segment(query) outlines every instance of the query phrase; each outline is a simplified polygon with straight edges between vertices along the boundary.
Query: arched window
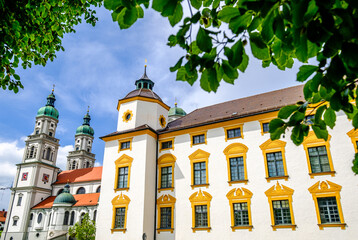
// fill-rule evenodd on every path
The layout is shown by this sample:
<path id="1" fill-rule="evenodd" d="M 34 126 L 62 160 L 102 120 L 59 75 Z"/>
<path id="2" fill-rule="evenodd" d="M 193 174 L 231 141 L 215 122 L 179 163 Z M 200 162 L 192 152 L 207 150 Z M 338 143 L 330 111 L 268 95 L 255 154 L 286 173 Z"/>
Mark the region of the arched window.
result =
<path id="1" fill-rule="evenodd" d="M 99 186 L 96 191 L 96 193 L 100 193 L 101 189 L 101 186 Z"/>
<path id="2" fill-rule="evenodd" d="M 74 225 L 75 212 L 73 210 L 71 213 L 70 221 L 70 225 Z"/>
<path id="3" fill-rule="evenodd" d="M 76 168 L 76 162 L 74 160 L 72 163 L 72 170 Z"/>
<path id="4" fill-rule="evenodd" d="M 33 213 L 31 213 L 30 216 L 29 223 L 29 227 L 33 226 L 32 225 L 33 217 Z"/>
<path id="5" fill-rule="evenodd" d="M 51 148 L 49 147 L 48 146 L 46 154 L 46 158 L 44 159 L 49 160 L 50 160 Z"/>
<path id="6" fill-rule="evenodd" d="M 51 162 L 53 159 L 53 153 L 52 151 L 50 158 Z"/>
<path id="7" fill-rule="evenodd" d="M 84 187 L 80 187 L 77 191 L 76 194 L 85 194 L 86 192 L 85 188 Z"/>
<path id="8" fill-rule="evenodd" d="M 78 145 L 77 147 L 76 145 L 76 151 L 80 150 L 79 149 Z"/>
<path id="9" fill-rule="evenodd" d="M 146 83 L 144 83 L 143 86 L 143 88 L 148 88 L 148 84 Z"/>
<path id="10" fill-rule="evenodd" d="M 41 214 L 43 213 L 39 213 L 37 220 L 37 223 L 40 224 L 42 220 L 43 215 Z"/>
<path id="11" fill-rule="evenodd" d="M 32 158 L 34 155 L 34 151 L 35 147 L 33 145 L 30 150 L 29 158 Z"/>
<path id="12" fill-rule="evenodd" d="M 81 224 L 83 220 L 86 213 L 83 212 L 81 215 L 80 222 L 81 220 Z"/>
<path id="13" fill-rule="evenodd" d="M 93 216 L 93 220 L 95 223 L 96 220 L 97 210 L 95 210 Z"/>
<path id="14" fill-rule="evenodd" d="M 60 189 L 57 194 L 58 195 L 62 193 L 64 189 Z"/>
<path id="15" fill-rule="evenodd" d="M 90 148 L 87 148 L 87 152 L 90 152 Z"/>
<path id="16" fill-rule="evenodd" d="M 50 226 L 52 213 L 49 214 L 48 226 Z"/>
<path id="17" fill-rule="evenodd" d="M 69 211 L 66 211 L 64 217 L 63 225 L 68 225 L 69 219 Z"/>
<path id="18" fill-rule="evenodd" d="M 86 168 L 89 168 L 89 164 L 91 163 L 87 162 L 86 163 Z"/>

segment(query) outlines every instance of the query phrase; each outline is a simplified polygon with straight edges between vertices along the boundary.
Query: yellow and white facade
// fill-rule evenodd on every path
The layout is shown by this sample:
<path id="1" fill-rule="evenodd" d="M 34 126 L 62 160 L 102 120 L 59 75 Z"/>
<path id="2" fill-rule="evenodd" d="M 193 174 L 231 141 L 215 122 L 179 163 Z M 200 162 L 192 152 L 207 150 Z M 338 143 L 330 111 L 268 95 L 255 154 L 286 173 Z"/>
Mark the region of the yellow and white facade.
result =
<path id="1" fill-rule="evenodd" d="M 301 86 L 295 87 L 199 109 L 187 115 L 168 123 L 168 107 L 152 90 L 151 81 L 145 76 L 136 82 L 137 89 L 118 102 L 118 120 L 117 131 L 101 138 L 105 141 L 101 195 L 98 210 L 96 240 L 121 239 L 175 240 L 186 239 L 328 239 L 355 239 L 357 235 L 358 217 L 358 204 L 357 178 L 351 170 L 352 160 L 356 151 L 358 136 L 343 113 L 337 113 L 337 123 L 334 130 L 329 130 L 330 137 L 327 142 L 317 138 L 311 132 L 301 146 L 295 146 L 289 138 L 290 133 L 280 140 L 272 141 L 263 125 L 276 116 L 280 107 L 300 100 Z M 270 101 L 274 102 L 269 108 L 262 105 Z M 144 83 L 148 84 L 146 89 Z"/>

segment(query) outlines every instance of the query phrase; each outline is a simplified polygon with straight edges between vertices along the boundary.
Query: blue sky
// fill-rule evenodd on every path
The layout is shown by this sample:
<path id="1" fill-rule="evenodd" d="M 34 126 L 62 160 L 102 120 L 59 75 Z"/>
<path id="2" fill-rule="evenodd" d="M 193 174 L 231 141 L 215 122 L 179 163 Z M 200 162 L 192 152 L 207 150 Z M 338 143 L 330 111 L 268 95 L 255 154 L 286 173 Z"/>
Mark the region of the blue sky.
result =
<path id="1" fill-rule="evenodd" d="M 55 83 L 56 107 L 60 114 L 56 137 L 60 139 L 61 146 L 58 154 L 57 165 L 64 170 L 67 153 L 73 149 L 75 131 L 77 127 L 81 125 L 88 106 L 90 106 L 91 124 L 95 131 L 95 139 L 92 152 L 96 154 L 97 165 L 101 165 L 103 160 L 104 144 L 98 137 L 108 134 L 116 130 L 117 120 L 116 102 L 135 88 L 134 83 L 143 73 L 146 58 L 148 62 L 147 74 L 155 83 L 154 90 L 168 106 L 173 106 L 176 98 L 179 106 L 188 113 L 198 108 L 222 102 L 291 86 L 298 84 L 295 80 L 299 64 L 295 64 L 292 70 L 281 71 L 273 67 L 263 69 L 260 62 L 256 60 L 251 56 L 249 66 L 245 73 L 240 73 L 239 79 L 233 85 L 222 83 L 217 93 L 207 93 L 200 89 L 199 82 L 191 86 L 187 83 L 175 81 L 175 74 L 168 71 L 184 53 L 180 48 L 170 48 L 166 45 L 168 36 L 176 31 L 170 27 L 168 21 L 152 10 L 145 11 L 145 17 L 126 30 L 120 30 L 117 24 L 112 21 L 110 13 L 102 7 L 96 11 L 99 21 L 95 27 L 85 23 L 76 27 L 77 32 L 65 35 L 63 42 L 65 51 L 57 54 L 57 58 L 44 67 L 38 66 L 25 70 L 19 69 L 18 72 L 25 88 L 17 94 L 7 91 L 0 90 L 0 187 L 11 186 L 16 172 L 16 164 L 21 162 L 26 138 L 33 130 L 37 110 L 46 104 L 46 98 Z M 0 209 L 8 208 L 10 190 L 0 191 Z M 246 52 L 251 50 L 246 46 Z"/>

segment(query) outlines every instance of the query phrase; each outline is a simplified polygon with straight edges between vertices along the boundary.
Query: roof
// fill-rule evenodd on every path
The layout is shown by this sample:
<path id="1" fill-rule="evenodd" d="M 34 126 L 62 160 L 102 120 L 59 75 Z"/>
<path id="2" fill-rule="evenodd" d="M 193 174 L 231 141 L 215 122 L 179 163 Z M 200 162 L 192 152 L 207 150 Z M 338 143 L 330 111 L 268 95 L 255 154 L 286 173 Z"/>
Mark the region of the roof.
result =
<path id="1" fill-rule="evenodd" d="M 91 193 L 87 194 L 79 194 L 73 195 L 76 201 L 76 203 L 71 207 L 88 206 L 93 206 L 98 204 L 100 193 Z M 33 207 L 32 209 L 37 209 L 52 208 L 56 196 L 50 196 L 44 200 Z"/>
<path id="2" fill-rule="evenodd" d="M 7 211 L 0 211 L 0 222 L 5 222 L 6 221 L 6 217 Z"/>
<path id="3" fill-rule="evenodd" d="M 102 139 L 108 137 L 124 134 L 138 131 L 145 130 L 149 130 L 155 133 L 156 133 L 156 131 L 148 125 L 146 124 L 139 126 L 133 129 L 125 130 L 121 131 L 117 131 L 106 135 L 99 138 Z"/>
<path id="4" fill-rule="evenodd" d="M 169 132 L 185 128 L 193 127 L 201 125 L 208 124 L 219 121 L 224 121 L 243 117 L 277 110 L 284 106 L 294 104 L 299 101 L 304 100 L 303 91 L 303 85 L 299 85 L 297 86 L 291 87 L 274 91 L 248 97 L 225 102 L 197 109 L 187 115 L 180 118 L 169 123 L 166 129 L 158 131 L 161 133 Z"/>
<path id="5" fill-rule="evenodd" d="M 63 171 L 57 175 L 57 180 L 54 184 L 63 184 L 68 182 L 69 183 L 85 182 L 92 181 L 101 180 L 102 174 L 102 166 L 100 167 L 87 168 L 71 170 Z"/>
<path id="6" fill-rule="evenodd" d="M 141 88 L 139 89 L 134 90 L 129 93 L 122 99 L 121 100 L 130 98 L 135 97 L 143 97 L 152 99 L 156 99 L 162 102 L 162 99 L 154 92 L 150 89 Z"/>

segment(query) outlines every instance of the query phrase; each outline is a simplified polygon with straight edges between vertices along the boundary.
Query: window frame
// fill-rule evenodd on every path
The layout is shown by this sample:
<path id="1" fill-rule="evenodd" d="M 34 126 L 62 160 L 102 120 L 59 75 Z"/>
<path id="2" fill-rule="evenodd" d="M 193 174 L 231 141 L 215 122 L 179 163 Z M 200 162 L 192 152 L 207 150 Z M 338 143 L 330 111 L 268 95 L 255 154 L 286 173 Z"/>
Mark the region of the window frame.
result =
<path id="1" fill-rule="evenodd" d="M 264 132 L 264 128 L 263 125 L 265 124 L 269 124 L 269 122 L 273 119 L 275 118 L 270 117 L 272 118 L 267 118 L 259 121 L 260 125 L 261 136 L 262 135 L 263 137 L 264 135 L 270 133 L 268 132 Z"/>
<path id="2" fill-rule="evenodd" d="M 159 142 L 159 152 L 164 151 L 170 150 L 174 150 L 174 138 L 169 138 L 161 140 Z M 162 143 L 167 142 L 168 142 L 171 141 L 172 143 L 172 147 L 170 148 L 162 148 Z"/>
<path id="3" fill-rule="evenodd" d="M 198 145 L 203 144 L 207 145 L 207 131 L 203 131 L 201 132 L 191 133 L 190 136 L 190 143 L 191 143 L 190 147 Z M 196 136 L 201 136 L 199 135 L 204 135 L 204 142 L 196 143 L 194 145 L 193 138 Z"/>
<path id="4" fill-rule="evenodd" d="M 230 207 L 231 223 L 231 228 L 233 232 L 240 229 L 247 229 L 252 232 L 253 224 L 252 226 L 251 203 L 251 199 L 253 195 L 253 193 L 247 189 L 245 188 L 234 188 L 227 193 L 226 196 L 228 198 Z M 233 204 L 237 204 L 235 203 L 247 203 L 249 221 L 249 225 L 247 225 L 235 226 L 234 211 L 234 209 Z"/>
<path id="5" fill-rule="evenodd" d="M 199 191 L 192 194 L 189 198 L 190 202 L 191 202 L 192 212 L 192 230 L 194 234 L 197 231 L 205 231 L 210 232 L 211 228 L 210 221 L 210 204 L 212 197 L 210 194 L 204 191 L 199 190 Z M 204 227 L 196 227 L 195 224 L 195 206 L 199 206 L 200 205 L 206 205 L 207 207 L 207 212 L 208 226 Z"/>
<path id="6" fill-rule="evenodd" d="M 240 124 L 236 125 L 228 127 L 224 127 L 225 135 L 225 142 L 228 142 L 226 141 L 231 140 L 241 138 L 243 139 L 244 138 L 243 129 L 243 124 Z M 233 130 L 236 129 L 240 129 L 240 136 L 238 137 L 229 138 L 228 136 L 228 132 L 229 130 Z"/>
<path id="7" fill-rule="evenodd" d="M 347 133 L 347 134 L 351 139 L 355 152 L 356 153 L 358 153 L 358 147 L 357 143 L 358 139 L 358 129 L 355 130 L 354 128 L 348 132 Z"/>
<path id="8" fill-rule="evenodd" d="M 114 163 L 115 163 L 115 168 L 116 170 L 115 175 L 114 190 L 115 192 L 124 190 L 128 191 L 129 189 L 130 183 L 130 179 L 131 169 L 133 158 L 125 154 L 122 155 L 122 156 L 117 159 Z M 128 174 L 127 183 L 127 187 L 122 188 L 118 188 L 118 179 L 119 169 L 124 167 L 128 167 Z"/>
<path id="9" fill-rule="evenodd" d="M 111 233 L 116 232 L 121 232 L 125 233 L 127 230 L 126 226 L 127 226 L 128 207 L 129 204 L 131 200 L 130 201 L 129 197 L 121 193 L 121 195 L 119 195 L 113 198 L 111 202 L 112 202 L 113 211 L 112 218 L 112 222 Z M 122 228 L 115 228 L 115 224 L 116 210 L 118 208 L 125 208 L 125 214 L 124 227 Z"/>
<path id="10" fill-rule="evenodd" d="M 333 164 L 332 157 L 330 151 L 330 144 L 329 144 L 331 137 L 329 134 L 326 142 L 324 139 L 318 139 L 313 131 L 310 131 L 306 138 L 304 140 L 302 144 L 306 154 L 307 165 L 308 167 L 308 172 L 310 176 L 312 179 L 316 176 L 326 175 L 330 175 L 334 177 L 336 172 L 335 172 Z M 308 148 L 317 147 L 323 147 L 321 146 L 325 146 L 327 154 L 329 164 L 330 168 L 330 171 L 324 172 L 312 173 L 312 169 L 310 160 L 309 155 Z"/>
<path id="11" fill-rule="evenodd" d="M 156 229 L 157 231 L 157 233 L 164 232 L 168 232 L 173 233 L 174 229 L 174 210 L 175 206 L 176 198 L 168 194 L 160 196 L 157 200 L 157 223 L 158 228 Z M 167 207 L 171 208 L 171 227 L 169 228 L 160 228 L 161 224 L 161 208 L 167 208 Z"/>
<path id="12" fill-rule="evenodd" d="M 285 228 L 291 228 L 292 230 L 296 230 L 297 225 L 296 227 L 293 211 L 292 202 L 292 196 L 294 192 L 294 190 L 286 186 L 282 185 L 280 185 L 277 181 L 277 184 L 273 186 L 266 191 L 265 190 L 265 195 L 267 196 L 270 208 L 271 220 L 272 228 L 274 232 L 278 229 Z M 280 200 L 288 200 L 290 210 L 291 224 L 275 224 L 275 218 L 273 206 L 273 201 L 277 201 Z"/>
<path id="13" fill-rule="evenodd" d="M 124 139 L 118 140 L 118 153 L 122 152 L 120 151 L 124 151 L 128 150 L 131 151 L 132 149 L 132 139 L 134 138 L 128 138 Z M 129 148 L 126 148 L 122 149 L 121 147 L 122 143 L 126 143 L 124 142 L 129 142 Z"/>
<path id="14" fill-rule="evenodd" d="M 325 181 L 319 181 L 310 187 L 308 190 L 311 194 L 314 201 L 317 218 L 318 225 L 320 230 L 322 230 L 326 227 L 339 227 L 343 230 L 345 229 L 346 225 L 344 218 L 341 204 L 340 199 L 340 192 L 342 187 L 339 185 L 334 183 L 327 180 Z M 336 199 L 337 207 L 339 214 L 340 219 L 341 223 L 322 223 L 321 220 L 318 202 L 318 198 L 325 198 L 327 197 L 335 197 Z"/>
<path id="15" fill-rule="evenodd" d="M 288 179 L 287 166 L 285 156 L 285 150 L 286 142 L 284 142 L 280 140 L 275 140 L 273 141 L 270 139 L 260 145 L 264 159 L 266 178 L 267 182 L 269 182 L 272 180 L 284 179 L 286 182 Z M 274 153 L 277 152 L 281 152 L 283 165 L 284 172 L 284 176 L 279 176 L 269 177 L 268 165 L 267 156 L 268 153 Z"/>
<path id="16" fill-rule="evenodd" d="M 174 189 L 174 185 L 175 167 L 176 157 L 173 155 L 168 153 L 163 155 L 158 158 L 158 172 L 159 170 L 158 179 L 158 183 L 159 181 L 158 188 L 158 192 L 169 190 L 173 191 Z M 162 168 L 165 167 L 170 167 L 168 166 L 172 167 L 172 182 L 171 187 L 165 188 L 164 189 L 161 185 L 162 173 Z"/>
<path id="17" fill-rule="evenodd" d="M 192 189 L 196 188 L 197 187 L 204 187 L 204 185 L 207 189 L 209 185 L 209 183 L 208 164 L 210 153 L 204 151 L 200 149 L 197 150 L 189 156 L 191 168 L 191 185 Z M 194 182 L 194 163 L 198 163 L 200 162 L 205 162 L 206 170 L 206 183 L 204 184 L 199 184 L 195 185 Z"/>
<path id="18" fill-rule="evenodd" d="M 233 143 L 226 147 L 223 152 L 225 154 L 227 163 L 228 177 L 228 183 L 230 187 L 233 184 L 239 183 L 243 183 L 247 184 L 248 180 L 247 168 L 246 159 L 246 154 L 248 150 L 248 147 L 243 144 L 239 143 Z M 244 179 L 242 180 L 231 180 L 231 166 L 230 159 L 233 158 L 238 158 L 236 157 L 241 157 L 243 158 L 244 170 Z"/>
<path id="19" fill-rule="evenodd" d="M 128 110 L 123 113 L 122 118 L 123 122 L 127 123 L 131 121 L 133 117 L 133 113 L 132 111 L 128 109 Z M 129 118 L 126 116 L 130 115 Z"/>

